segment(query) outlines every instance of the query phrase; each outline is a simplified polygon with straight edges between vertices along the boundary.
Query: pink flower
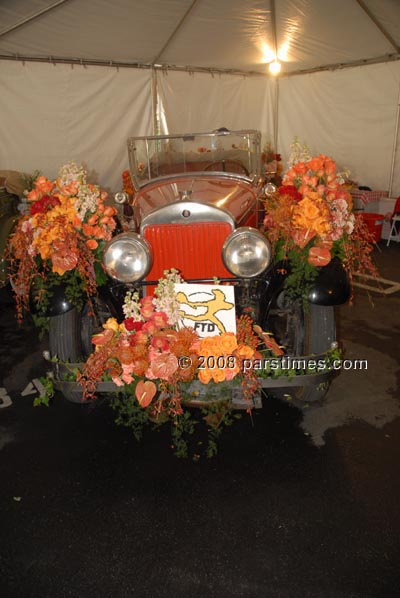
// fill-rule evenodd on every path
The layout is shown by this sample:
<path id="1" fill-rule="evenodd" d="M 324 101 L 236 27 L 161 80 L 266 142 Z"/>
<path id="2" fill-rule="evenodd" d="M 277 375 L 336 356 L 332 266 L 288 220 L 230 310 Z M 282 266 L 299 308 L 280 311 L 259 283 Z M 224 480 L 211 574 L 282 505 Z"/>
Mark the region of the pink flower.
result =
<path id="1" fill-rule="evenodd" d="M 159 378 L 165 380 L 169 380 L 178 368 L 178 361 L 175 355 L 169 352 L 165 352 L 155 356 L 151 363 L 149 368 L 146 373 L 146 377 L 152 379 Z"/>
<path id="2" fill-rule="evenodd" d="M 154 312 L 153 297 L 151 296 L 145 296 L 147 297 L 143 297 L 140 301 L 141 307 L 141 311 L 140 309 L 141 314 L 144 319 L 149 319 L 152 315 Z"/>
<path id="3" fill-rule="evenodd" d="M 124 384 L 120 378 L 115 376 L 115 377 L 112 378 L 112 382 L 118 386 L 119 386 L 119 387 L 124 385 Z"/>
<path id="4" fill-rule="evenodd" d="M 164 313 L 166 312 L 154 312 L 151 316 L 151 321 L 155 324 L 157 328 L 162 328 L 166 327 L 168 323 L 168 319 L 166 314 Z"/>
<path id="5" fill-rule="evenodd" d="M 157 330 L 157 326 L 155 324 L 152 319 L 150 319 L 144 323 L 141 330 L 144 332 L 145 332 L 151 336 L 155 334 Z"/>
<path id="6" fill-rule="evenodd" d="M 166 336 L 165 333 L 163 333 L 157 332 L 159 333 L 155 333 L 151 341 L 151 345 L 156 349 L 163 352 L 168 350 L 169 348 L 169 344 Z"/>
<path id="7" fill-rule="evenodd" d="M 131 337 L 130 341 L 132 339 L 134 339 L 134 344 L 146 344 L 148 341 L 148 335 L 143 329 L 138 331 Z"/>

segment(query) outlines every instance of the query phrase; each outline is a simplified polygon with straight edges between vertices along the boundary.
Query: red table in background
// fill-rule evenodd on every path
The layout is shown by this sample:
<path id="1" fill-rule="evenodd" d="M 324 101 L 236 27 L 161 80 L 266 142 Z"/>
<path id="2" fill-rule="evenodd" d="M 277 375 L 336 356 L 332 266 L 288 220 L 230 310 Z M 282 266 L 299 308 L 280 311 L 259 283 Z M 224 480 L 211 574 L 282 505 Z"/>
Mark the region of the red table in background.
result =
<path id="1" fill-rule="evenodd" d="M 384 198 L 388 198 L 388 191 L 370 191 L 354 189 L 350 191 L 353 201 L 357 201 L 361 202 L 365 206 L 371 202 L 379 201 L 379 200 Z"/>

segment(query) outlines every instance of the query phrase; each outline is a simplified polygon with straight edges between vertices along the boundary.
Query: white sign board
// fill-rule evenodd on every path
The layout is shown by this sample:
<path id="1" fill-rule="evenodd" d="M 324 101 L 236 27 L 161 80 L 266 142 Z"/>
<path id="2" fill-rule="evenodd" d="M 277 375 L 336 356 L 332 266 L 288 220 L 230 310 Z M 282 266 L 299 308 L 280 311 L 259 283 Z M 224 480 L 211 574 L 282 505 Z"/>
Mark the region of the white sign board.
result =
<path id="1" fill-rule="evenodd" d="M 232 332 L 236 335 L 236 319 L 234 290 L 233 286 L 225 285 L 190 284 L 183 283 L 175 285 L 175 291 L 177 295 L 177 299 L 180 305 L 181 326 L 188 326 L 193 327 L 200 337 L 213 336 L 227 332 Z"/>

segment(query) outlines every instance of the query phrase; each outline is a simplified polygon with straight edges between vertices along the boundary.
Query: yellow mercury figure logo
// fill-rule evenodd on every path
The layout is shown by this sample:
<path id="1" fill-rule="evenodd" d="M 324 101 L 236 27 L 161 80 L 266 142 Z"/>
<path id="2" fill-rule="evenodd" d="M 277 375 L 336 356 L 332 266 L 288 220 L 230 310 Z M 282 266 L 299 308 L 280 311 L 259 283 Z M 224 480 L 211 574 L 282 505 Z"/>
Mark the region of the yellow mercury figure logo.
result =
<path id="1" fill-rule="evenodd" d="M 200 327 L 203 332 L 210 325 L 205 322 L 210 322 L 212 325 L 217 327 L 221 334 L 226 332 L 226 329 L 223 323 L 216 315 L 219 311 L 230 310 L 234 307 L 234 303 L 227 301 L 224 292 L 218 289 L 213 289 L 211 292 L 214 298 L 210 298 L 209 300 L 197 301 L 191 301 L 185 293 L 181 291 L 177 293 L 177 299 L 180 304 L 188 306 L 196 310 L 199 308 L 205 308 L 206 311 L 197 315 L 187 313 L 183 310 L 179 310 L 179 315 L 184 318 L 191 320 L 197 323 L 194 328 Z"/>

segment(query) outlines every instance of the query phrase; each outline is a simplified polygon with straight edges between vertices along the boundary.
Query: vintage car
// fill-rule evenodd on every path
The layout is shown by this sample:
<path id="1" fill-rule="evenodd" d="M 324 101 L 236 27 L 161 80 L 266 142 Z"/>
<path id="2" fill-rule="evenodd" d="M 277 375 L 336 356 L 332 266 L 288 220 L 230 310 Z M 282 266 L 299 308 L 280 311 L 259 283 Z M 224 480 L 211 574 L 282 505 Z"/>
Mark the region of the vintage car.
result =
<path id="1" fill-rule="evenodd" d="M 235 131 L 221 129 L 210 133 L 129 138 L 128 143 L 129 163 L 135 194 L 130 198 L 124 193 L 116 194 L 116 203 L 130 205 L 131 217 L 128 229 L 115 235 L 105 248 L 103 262 L 110 281 L 101 289 L 97 309 L 98 322 L 108 314 L 121 316 L 121 306 L 127 289 L 139 289 L 142 294 L 155 285 L 166 269 L 177 268 L 186 282 L 211 283 L 216 280 L 234 285 L 237 312 L 250 314 L 263 330 L 273 333 L 278 343 L 285 346 L 287 355 L 307 358 L 324 355 L 336 340 L 334 306 L 347 301 L 349 294 L 349 280 L 339 261 L 334 260 L 322 269 L 310 293 L 308 304 L 286 298 L 284 285 L 288 265 L 276 262 L 269 243 L 262 231 L 264 197 L 266 181 L 262 170 L 259 132 L 253 130 Z M 55 302 L 50 328 L 50 351 L 64 361 L 78 361 L 81 355 L 91 351 L 90 337 L 96 326 L 92 308 L 78 314 L 61 296 Z M 325 371 L 316 374 L 264 380 L 263 385 L 280 392 L 290 388 L 290 394 L 304 401 L 318 400 L 325 394 L 331 372 Z"/>

